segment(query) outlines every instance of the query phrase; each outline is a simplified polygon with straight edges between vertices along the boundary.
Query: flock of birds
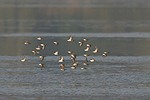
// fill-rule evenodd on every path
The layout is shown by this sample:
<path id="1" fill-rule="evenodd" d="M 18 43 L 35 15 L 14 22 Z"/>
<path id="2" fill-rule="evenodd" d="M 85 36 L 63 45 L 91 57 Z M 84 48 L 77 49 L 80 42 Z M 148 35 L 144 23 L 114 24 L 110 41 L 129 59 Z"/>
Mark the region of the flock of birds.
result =
<path id="1" fill-rule="evenodd" d="M 70 68 L 72 69 L 76 69 L 79 65 L 82 65 L 83 66 L 79 68 L 83 69 L 86 69 L 85 65 L 86 66 L 90 64 L 90 63 L 94 63 L 96 60 L 93 58 L 88 59 L 88 58 L 90 55 L 89 56 L 88 51 L 90 51 L 93 53 L 91 54 L 96 54 L 100 51 L 99 50 L 97 46 L 93 46 L 93 49 L 91 50 L 91 46 L 92 46 L 88 41 L 88 39 L 84 38 L 82 40 L 78 42 L 78 44 L 81 48 L 84 44 L 84 47 L 85 45 L 84 52 L 83 56 L 84 58 L 81 64 L 78 63 L 80 62 L 77 60 L 77 56 L 73 51 L 69 50 L 67 52 L 68 56 L 69 55 L 71 62 Z M 40 61 L 41 62 L 37 65 L 42 69 L 46 66 L 45 65 L 43 62 L 45 58 L 45 56 L 41 55 L 40 52 L 46 48 L 46 44 L 45 44 L 41 42 L 42 43 L 39 43 L 35 49 L 36 50 L 33 50 L 31 51 L 33 56 L 38 56 L 38 57 Z M 58 50 L 54 51 L 53 54 L 55 56 L 59 56 L 59 58 L 57 62 L 59 63 L 60 69 L 61 71 L 65 71 L 65 61 L 64 56 L 61 56 Z M 66 41 L 69 43 L 70 43 L 74 42 L 74 38 L 70 35 L 67 39 Z M 108 51 L 104 51 L 102 54 L 103 57 L 106 57 L 109 53 Z M 57 41 L 53 41 L 53 44 L 57 46 L 58 46 L 61 44 Z M 27 61 L 27 59 L 24 55 L 23 58 L 22 57 L 21 62 L 23 62 Z M 30 45 L 31 43 L 30 41 L 26 41 L 25 40 L 24 45 Z M 43 39 L 42 37 L 38 37 L 36 38 L 38 41 L 42 41 Z"/>

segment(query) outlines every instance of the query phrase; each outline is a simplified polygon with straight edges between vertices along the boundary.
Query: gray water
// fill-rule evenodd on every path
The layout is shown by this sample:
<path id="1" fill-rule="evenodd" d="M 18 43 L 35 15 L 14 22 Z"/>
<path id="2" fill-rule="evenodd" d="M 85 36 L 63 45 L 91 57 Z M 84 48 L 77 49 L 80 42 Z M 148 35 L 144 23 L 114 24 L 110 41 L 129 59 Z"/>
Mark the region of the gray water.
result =
<path id="1" fill-rule="evenodd" d="M 63 33 L 59 34 L 37 34 L 35 33 L 31 34 L 1 34 L 0 39 L 1 50 L 0 51 L 1 54 L 0 59 L 0 99 L 3 100 L 27 100 L 42 100 L 49 99 L 54 100 L 58 99 L 67 100 L 65 99 L 81 100 L 85 99 L 90 100 L 97 100 L 101 99 L 112 100 L 124 100 L 128 99 L 137 100 L 148 100 L 150 97 L 150 55 L 149 57 L 150 51 L 149 45 L 150 41 L 150 37 L 149 33 L 114 33 L 113 35 L 109 33 L 107 34 L 100 33 L 90 34 L 67 34 Z M 83 61 L 83 56 L 82 48 L 77 45 L 79 41 L 83 39 L 83 38 L 87 38 L 89 44 L 90 42 L 92 46 L 96 44 L 100 51 L 97 54 L 89 56 L 97 61 L 85 67 L 88 69 L 83 70 L 79 69 L 84 66 L 80 63 Z M 32 50 L 40 43 L 45 43 L 46 45 L 45 51 L 40 54 L 47 56 L 46 57 L 44 63 L 46 68 L 41 69 L 38 65 L 40 62 L 37 56 L 32 56 L 31 50 Z M 79 65 L 75 71 L 70 68 L 71 62 L 66 52 L 68 49 L 76 52 Z M 54 50 L 59 50 L 61 55 L 65 58 L 66 69 L 63 73 L 59 68 L 59 64 L 57 61 L 59 57 L 53 55 Z M 73 35 L 74 42 L 70 44 L 66 42 L 69 35 Z M 101 53 L 106 50 L 111 53 L 106 57 L 102 57 Z M 58 41 L 61 43 L 57 48 L 53 45 L 53 41 Z M 27 61 L 23 63 L 20 61 L 25 54 Z M 23 42 L 27 40 L 32 43 L 29 45 L 25 46 Z M 39 36 L 43 38 L 43 40 L 39 42 L 36 38 Z"/>
<path id="2" fill-rule="evenodd" d="M 21 56 L 1 56 L 0 59 L 0 89 L 0 99 L 3 100 L 20 100 L 20 99 L 24 100 L 28 99 L 29 100 L 42 100 L 49 99 L 54 100 L 58 99 L 69 100 L 71 99 L 76 100 L 81 100 L 85 99 L 90 100 L 97 100 L 101 99 L 114 100 L 118 99 L 125 100 L 129 99 L 136 100 L 148 100 L 150 96 L 150 67 L 149 69 L 150 61 L 150 56 L 141 56 L 137 57 L 131 56 L 119 56 L 121 57 L 115 56 L 107 57 L 105 58 L 96 56 L 95 59 L 98 61 L 86 67 L 88 69 L 82 70 L 80 69 L 81 65 L 75 70 L 70 70 L 69 59 L 65 71 L 61 73 L 56 57 L 50 56 L 46 57 L 45 63 L 45 67 L 42 71 L 38 64 L 39 62 L 36 57 L 28 56 L 27 55 L 28 61 L 24 63 L 20 63 Z"/>
<path id="3" fill-rule="evenodd" d="M 118 100 L 149 100 L 150 96 L 150 12 L 150 0 L 0 0 L 0 100 L 72 100 Z M 83 59 L 84 47 L 80 48 L 77 42 L 82 40 L 84 38 L 89 39 L 88 43 L 91 43 L 92 47 L 96 45 L 99 49 L 99 52 L 90 56 L 95 58 L 96 62 L 86 66 L 87 69 L 83 70 L 79 69 L 84 65 L 79 65 L 76 70 L 70 70 L 71 63 L 68 57 L 67 50 L 72 50 L 77 54 L 77 58 L 80 64 Z M 44 63 L 46 67 L 41 70 L 38 65 L 40 63 L 38 58 L 31 53 L 39 43 L 46 43 L 46 49 L 40 54 L 46 56 Z M 54 50 L 59 50 L 60 54 L 64 56 L 65 60 L 66 68 L 64 72 L 60 71 L 59 65 L 57 61 L 59 57 L 53 55 Z M 70 34 L 72 35 L 75 41 L 71 44 L 67 43 L 66 41 Z M 103 57 L 101 56 L 104 51 L 110 51 L 108 57 Z M 60 45 L 58 47 L 54 46 L 53 41 L 59 41 Z M 23 63 L 20 61 L 25 54 L 27 61 Z M 25 41 L 29 41 L 32 43 L 27 46 L 23 45 Z M 36 41 L 38 36 L 42 37 L 43 41 Z"/>
<path id="4" fill-rule="evenodd" d="M 58 33 L 60 34 L 51 33 L 43 34 L 45 33 L 40 34 L 32 33 L 24 34 L 26 33 L 20 34 L 14 34 L 10 33 L 12 34 L 1 34 L 0 37 L 0 44 L 1 48 L 0 51 L 0 55 L 7 56 L 15 56 L 28 55 L 32 55 L 32 50 L 36 50 L 35 49 L 39 43 L 45 43 L 46 47 L 46 48 L 42 53 L 42 55 L 48 56 L 52 56 L 54 51 L 58 50 L 61 54 L 62 55 L 68 55 L 66 51 L 70 50 L 74 51 L 77 55 L 81 56 L 84 52 L 83 51 L 85 47 L 86 46 L 80 47 L 79 47 L 78 43 L 80 40 L 81 42 L 83 38 L 87 38 L 89 43 L 92 45 L 91 49 L 94 49 L 94 45 L 98 47 L 100 52 L 97 53 L 96 56 L 101 55 L 104 51 L 108 51 L 110 52 L 110 56 L 149 56 L 150 54 L 150 34 L 148 33 L 69 33 Z M 72 35 L 74 39 L 74 42 L 72 43 L 67 43 L 67 40 L 70 35 Z M 61 44 L 59 46 L 55 46 L 52 42 L 57 41 Z M 31 44 L 26 46 L 23 42 L 27 41 L 31 42 Z M 36 38 L 39 36 L 43 38 L 42 41 L 38 41 Z"/>

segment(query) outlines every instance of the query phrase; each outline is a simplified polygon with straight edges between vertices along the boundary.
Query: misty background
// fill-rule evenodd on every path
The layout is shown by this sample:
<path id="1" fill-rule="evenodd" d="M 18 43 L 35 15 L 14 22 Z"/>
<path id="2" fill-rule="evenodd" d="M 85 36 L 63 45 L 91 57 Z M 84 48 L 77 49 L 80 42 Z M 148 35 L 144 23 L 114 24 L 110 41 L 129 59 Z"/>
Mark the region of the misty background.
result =
<path id="1" fill-rule="evenodd" d="M 0 0 L 0 47 L 1 45 L 0 55 L 25 55 L 23 54 L 32 55 L 31 51 L 38 45 L 36 38 L 40 35 L 47 38 L 43 42 L 49 45 L 54 41 L 58 40 L 63 43 L 71 33 L 72 35 L 74 33 L 81 36 L 74 38 L 79 41 L 85 36 L 90 40 L 91 44 L 97 44 L 101 52 L 106 50 L 111 52 L 110 55 L 119 56 L 145 56 L 150 55 L 150 33 L 149 35 L 150 29 L 150 0 Z M 67 48 L 63 48 L 69 46 L 65 43 L 58 48 L 62 51 L 62 54 L 66 55 Z M 54 46 L 50 47 L 50 45 L 46 51 L 45 55 L 51 55 L 55 47 Z M 33 43 L 29 47 L 24 46 L 24 41 L 28 40 Z M 70 48 L 76 51 L 80 54 L 80 52 L 75 44 Z M 44 34 L 50 34 L 48 35 Z"/>
<path id="2" fill-rule="evenodd" d="M 30 32 L 39 33 L 43 32 L 46 33 L 62 33 L 71 32 L 82 33 L 86 32 L 87 33 L 98 33 L 102 32 L 106 33 L 125 32 L 150 32 L 150 1 L 148 0 L 0 0 L 0 33 L 32 33 Z"/>

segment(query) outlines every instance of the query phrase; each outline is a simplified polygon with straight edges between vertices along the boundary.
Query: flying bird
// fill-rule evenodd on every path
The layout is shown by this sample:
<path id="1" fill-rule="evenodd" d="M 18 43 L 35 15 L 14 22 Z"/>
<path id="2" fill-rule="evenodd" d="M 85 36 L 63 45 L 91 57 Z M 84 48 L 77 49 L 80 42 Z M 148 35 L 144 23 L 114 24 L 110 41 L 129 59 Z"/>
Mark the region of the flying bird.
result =
<path id="1" fill-rule="evenodd" d="M 67 41 L 70 42 L 74 41 L 73 40 L 73 38 L 74 37 L 70 36 Z"/>
<path id="2" fill-rule="evenodd" d="M 37 40 L 41 41 L 43 39 L 41 37 L 37 37 Z"/>
<path id="3" fill-rule="evenodd" d="M 40 61 L 42 61 L 46 58 L 44 56 L 39 56 Z"/>
<path id="4" fill-rule="evenodd" d="M 44 69 L 44 65 L 45 64 L 41 63 L 38 65 L 41 67 L 41 71 L 43 67 Z"/>
<path id="5" fill-rule="evenodd" d="M 41 43 L 40 45 L 43 50 L 45 49 L 45 44 Z"/>
<path id="6" fill-rule="evenodd" d="M 95 62 L 95 60 L 96 59 L 92 58 L 90 60 L 91 63 Z"/>
<path id="7" fill-rule="evenodd" d="M 25 62 L 26 60 L 26 58 L 24 56 L 21 60 L 21 62 Z"/>
<path id="8" fill-rule="evenodd" d="M 65 64 L 60 64 L 60 67 L 61 71 L 65 71 Z"/>
<path id="9" fill-rule="evenodd" d="M 93 50 L 93 53 L 97 53 L 98 51 L 98 49 L 95 45 L 95 50 Z"/>
<path id="10" fill-rule="evenodd" d="M 55 56 L 59 55 L 59 53 L 60 52 L 56 51 L 53 53 Z"/>
<path id="11" fill-rule="evenodd" d="M 59 43 L 55 41 L 53 43 L 56 45 L 60 44 Z"/>
<path id="12" fill-rule="evenodd" d="M 91 48 L 87 47 L 83 50 L 85 51 L 89 51 L 89 49 Z"/>
<path id="13" fill-rule="evenodd" d="M 25 41 L 24 44 L 26 45 L 31 44 L 29 41 Z"/>
<path id="14" fill-rule="evenodd" d="M 62 56 L 59 57 L 61 58 L 57 61 L 61 63 L 62 62 L 64 62 L 64 57 Z"/>
<path id="15" fill-rule="evenodd" d="M 105 51 L 104 51 L 102 55 L 104 57 L 108 56 L 109 52 Z"/>
<path id="16" fill-rule="evenodd" d="M 84 43 L 79 41 L 78 44 L 79 42 L 79 46 L 82 46 L 83 44 Z"/>

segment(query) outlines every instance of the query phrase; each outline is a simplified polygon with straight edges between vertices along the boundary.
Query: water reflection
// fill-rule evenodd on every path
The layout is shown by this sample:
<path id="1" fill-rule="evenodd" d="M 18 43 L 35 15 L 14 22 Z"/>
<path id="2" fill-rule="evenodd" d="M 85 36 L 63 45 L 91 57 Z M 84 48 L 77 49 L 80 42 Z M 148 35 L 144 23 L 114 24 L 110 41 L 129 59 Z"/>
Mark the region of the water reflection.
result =
<path id="1" fill-rule="evenodd" d="M 144 0 L 140 1 L 134 1 L 132 0 L 128 1 L 110 0 L 112 1 L 104 0 L 106 1 L 98 0 L 85 0 L 81 1 L 77 0 L 76 1 L 72 0 L 54 0 L 56 1 L 50 0 L 33 0 L 21 1 L 17 0 L 13 1 L 4 0 L 0 0 L 0 32 L 9 33 L 14 33 L 19 32 L 17 33 L 28 32 L 46 32 L 50 33 L 52 32 L 56 33 L 63 32 L 63 33 L 68 32 L 99 32 L 135 32 L 139 31 L 143 32 L 149 32 L 150 30 L 150 19 L 149 12 L 150 10 L 148 1 Z"/>
<path id="2" fill-rule="evenodd" d="M 43 34 L 43 39 L 42 41 L 38 41 L 35 36 L 23 37 L 24 36 L 20 37 L 0 37 L 0 44 L 1 46 L 0 55 L 32 55 L 32 53 L 31 51 L 35 49 L 39 43 L 43 43 L 46 44 L 46 49 L 42 52 L 42 55 L 48 56 L 52 56 L 54 52 L 54 51 L 58 50 L 60 53 L 60 55 L 65 55 L 66 57 L 68 49 L 69 50 L 74 51 L 78 55 L 83 55 L 84 53 L 84 51 L 83 51 L 85 47 L 79 47 L 78 42 L 79 40 L 80 42 L 83 38 L 82 36 L 76 37 L 74 37 L 74 42 L 70 44 L 71 43 L 67 43 L 67 39 L 69 35 L 67 36 L 45 36 Z M 110 55 L 113 56 L 113 55 L 118 56 L 145 56 L 150 55 L 150 49 L 149 45 L 150 41 L 150 38 L 139 38 L 141 37 L 133 38 L 135 37 L 127 38 L 123 37 L 117 38 L 109 37 L 85 37 L 90 40 L 88 42 L 92 44 L 92 45 L 96 45 L 99 48 L 100 52 L 93 56 L 98 56 L 102 54 L 105 51 L 110 51 Z M 53 44 L 54 41 L 59 41 L 60 43 L 60 45 L 58 47 Z M 27 40 L 31 42 L 31 44 L 29 45 L 24 45 L 24 42 Z M 90 49 L 94 50 L 94 46 Z M 94 33 L 93 35 L 90 36 L 94 36 Z M 96 35 L 98 36 L 98 34 Z"/>

